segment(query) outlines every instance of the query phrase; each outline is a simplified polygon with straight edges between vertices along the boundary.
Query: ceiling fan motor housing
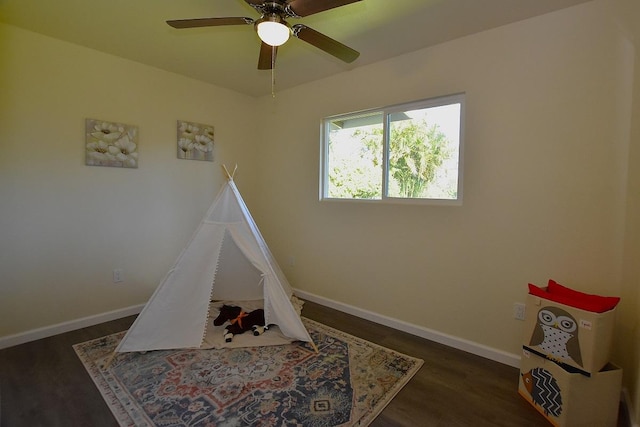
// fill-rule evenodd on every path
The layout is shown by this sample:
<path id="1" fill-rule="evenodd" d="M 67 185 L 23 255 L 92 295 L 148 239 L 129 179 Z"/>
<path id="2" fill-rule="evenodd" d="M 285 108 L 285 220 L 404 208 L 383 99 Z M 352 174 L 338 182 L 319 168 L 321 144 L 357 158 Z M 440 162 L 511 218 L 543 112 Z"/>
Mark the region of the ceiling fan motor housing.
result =
<path id="1" fill-rule="evenodd" d="M 260 4 L 251 3 L 251 6 L 258 11 L 261 15 L 265 16 L 270 14 L 274 14 L 280 16 L 283 20 L 285 16 L 288 17 L 299 18 L 299 16 L 292 10 L 290 5 L 284 0 L 273 0 L 271 1 L 266 1 Z"/>

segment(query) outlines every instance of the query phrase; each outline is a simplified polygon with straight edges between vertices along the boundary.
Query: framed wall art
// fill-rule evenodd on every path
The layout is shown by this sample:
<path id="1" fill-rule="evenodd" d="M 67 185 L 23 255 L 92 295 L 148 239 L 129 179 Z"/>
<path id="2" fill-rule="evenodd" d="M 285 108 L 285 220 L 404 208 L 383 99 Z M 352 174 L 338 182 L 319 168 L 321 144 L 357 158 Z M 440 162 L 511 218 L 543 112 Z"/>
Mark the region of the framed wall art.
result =
<path id="1" fill-rule="evenodd" d="M 181 159 L 198 160 L 213 161 L 214 157 L 213 153 L 214 143 L 214 127 L 210 125 L 177 120 L 177 157 Z"/>
<path id="2" fill-rule="evenodd" d="M 138 168 L 138 130 L 137 126 L 94 119 L 85 119 L 85 141 L 86 165 L 93 166 L 104 166 L 128 168 Z"/>

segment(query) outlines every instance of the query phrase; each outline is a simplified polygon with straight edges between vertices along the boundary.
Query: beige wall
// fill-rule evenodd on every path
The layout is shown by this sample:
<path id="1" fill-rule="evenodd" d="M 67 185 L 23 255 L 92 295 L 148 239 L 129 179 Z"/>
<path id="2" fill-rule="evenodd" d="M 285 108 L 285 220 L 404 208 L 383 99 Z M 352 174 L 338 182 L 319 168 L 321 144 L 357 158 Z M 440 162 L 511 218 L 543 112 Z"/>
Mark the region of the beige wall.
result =
<path id="1" fill-rule="evenodd" d="M 595 8 L 587 5 L 475 35 L 278 94 L 277 100 L 263 99 L 267 132 L 262 175 L 270 177 L 259 206 L 263 216 L 268 219 L 264 233 L 280 259 L 296 255 L 296 266 L 287 270 L 295 287 L 510 352 L 518 352 L 521 323 L 512 319 L 512 303 L 525 299 L 527 281 L 544 285 L 549 278 L 589 291 L 615 295 L 620 293 L 620 263 L 626 178 L 619 170 L 626 158 L 627 143 L 617 137 L 617 100 L 611 93 L 618 90 L 615 35 L 601 23 Z M 320 120 L 325 115 L 466 91 L 464 202 L 462 207 L 383 205 L 318 201 L 319 136 Z"/>
<path id="2" fill-rule="evenodd" d="M 625 368 L 625 383 L 630 393 L 630 397 L 635 406 L 636 425 L 640 425 L 640 261 L 640 191 L 640 130 L 640 61 L 636 57 L 633 102 L 631 136 L 631 148 L 629 158 L 629 169 L 627 215 L 627 225 L 623 265 L 624 269 L 622 295 L 624 303 L 621 307 L 619 320 L 617 353 L 620 357 L 620 362 Z"/>
<path id="3" fill-rule="evenodd" d="M 629 388 L 630 399 L 635 409 L 635 426 L 640 425 L 640 261 L 640 202 L 640 130 L 640 58 L 638 54 L 640 47 L 640 3 L 634 0 L 612 0 L 613 15 L 621 30 L 633 42 L 636 54 L 635 61 L 631 66 L 633 71 L 634 83 L 632 94 L 633 106 L 631 110 L 630 147 L 628 162 L 628 172 L 626 222 L 623 268 L 622 295 L 624 303 L 621 307 L 619 320 L 617 353 L 624 368 L 625 385 Z"/>
<path id="4" fill-rule="evenodd" d="M 631 303 L 624 304 L 620 324 L 621 337 L 618 343 L 618 353 L 622 355 L 625 369 L 625 383 L 629 389 L 631 401 L 635 410 L 635 426 L 640 425 L 640 261 L 640 203 L 640 151 L 640 3 L 633 0 L 613 0 L 614 16 L 619 24 L 621 29 L 634 44 L 635 50 L 634 76 L 632 122 L 630 133 L 631 147 L 628 164 L 629 174 L 627 189 L 627 225 L 624 264 L 623 297 Z"/>
<path id="5" fill-rule="evenodd" d="M 507 352 L 519 355 L 522 323 L 513 319 L 512 304 L 524 300 L 529 282 L 545 285 L 549 278 L 590 293 L 630 296 L 621 307 L 633 326 L 638 317 L 637 282 L 622 282 L 627 220 L 638 222 L 625 208 L 627 198 L 637 191 L 637 177 L 628 182 L 628 167 L 637 168 L 637 162 L 629 164 L 633 47 L 613 24 L 603 2 L 594 2 L 450 42 L 279 93 L 276 100 L 262 99 L 266 133 L 261 176 L 270 176 L 259 204 L 259 215 L 267 219 L 262 231 L 278 259 L 295 258 L 295 264 L 282 266 L 293 285 L 307 292 Z M 388 205 L 318 201 L 320 119 L 325 116 L 458 92 L 466 92 L 464 202 L 461 207 Z M 627 333 L 619 334 L 614 359 L 620 363 L 637 364 L 624 355 L 631 349 Z M 636 373 L 625 381 L 630 387 Z"/>
<path id="6" fill-rule="evenodd" d="M 252 98 L 118 58 L 0 24 L 0 321 L 0 336 L 5 336 L 145 302 L 192 233 L 223 181 L 220 163 L 242 164 L 237 179 L 239 187 L 251 177 L 254 157 L 250 149 L 257 132 L 250 117 L 256 103 Z M 139 167 L 135 169 L 84 166 L 84 118 L 93 118 L 135 124 L 139 127 Z M 187 161 L 176 159 L 176 123 L 178 119 L 214 124 L 216 162 Z M 112 270 L 116 268 L 123 268 L 125 283 L 112 284 Z"/>

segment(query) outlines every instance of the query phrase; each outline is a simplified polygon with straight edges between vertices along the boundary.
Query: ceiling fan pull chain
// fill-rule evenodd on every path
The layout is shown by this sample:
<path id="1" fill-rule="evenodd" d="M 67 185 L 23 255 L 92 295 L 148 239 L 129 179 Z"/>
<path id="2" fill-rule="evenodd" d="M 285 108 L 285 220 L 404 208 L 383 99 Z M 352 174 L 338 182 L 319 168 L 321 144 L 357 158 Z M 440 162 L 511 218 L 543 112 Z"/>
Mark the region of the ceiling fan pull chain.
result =
<path id="1" fill-rule="evenodd" d="M 271 53 L 271 92 L 272 98 L 275 98 L 275 66 L 276 48 L 272 46 Z"/>

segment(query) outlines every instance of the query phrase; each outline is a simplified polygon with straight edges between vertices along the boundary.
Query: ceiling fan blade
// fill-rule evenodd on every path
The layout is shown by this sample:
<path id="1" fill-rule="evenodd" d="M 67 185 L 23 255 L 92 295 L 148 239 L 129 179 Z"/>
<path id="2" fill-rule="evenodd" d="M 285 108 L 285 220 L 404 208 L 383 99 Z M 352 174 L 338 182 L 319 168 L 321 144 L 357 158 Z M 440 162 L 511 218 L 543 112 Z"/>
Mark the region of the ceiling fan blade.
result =
<path id="1" fill-rule="evenodd" d="M 297 24 L 292 27 L 292 32 L 294 36 L 328 53 L 345 62 L 350 63 L 359 57 L 360 53 L 353 49 L 325 35 L 302 24 Z"/>
<path id="2" fill-rule="evenodd" d="M 272 69 L 274 63 L 276 58 L 277 52 L 277 46 L 272 46 L 262 42 L 260 52 L 258 63 L 258 70 L 268 70 Z"/>
<path id="3" fill-rule="evenodd" d="M 322 0 L 324 1 L 316 0 L 292 0 L 287 6 L 287 10 L 300 17 L 308 16 L 320 12 L 346 5 L 357 2 L 362 0 Z"/>
<path id="4" fill-rule="evenodd" d="M 201 27 L 233 25 L 246 25 L 255 23 L 253 19 L 245 17 L 226 17 L 222 18 L 197 18 L 193 19 L 171 20 L 166 21 L 171 27 L 179 29 Z"/>

